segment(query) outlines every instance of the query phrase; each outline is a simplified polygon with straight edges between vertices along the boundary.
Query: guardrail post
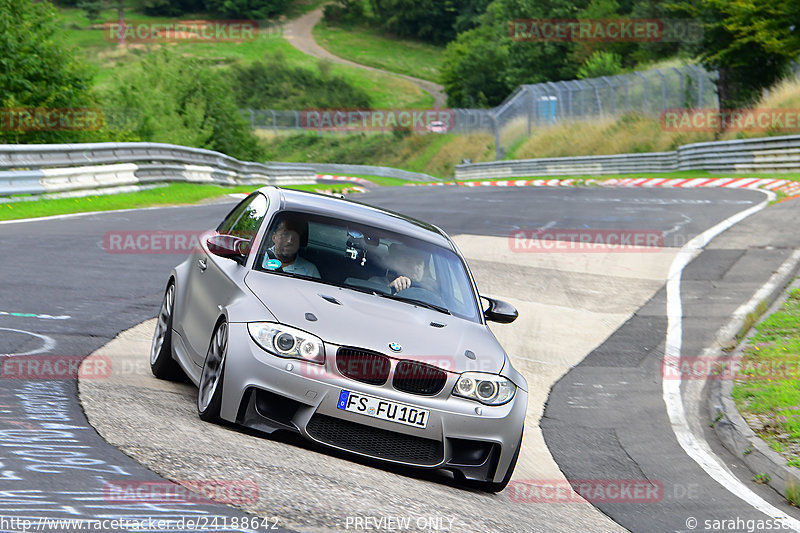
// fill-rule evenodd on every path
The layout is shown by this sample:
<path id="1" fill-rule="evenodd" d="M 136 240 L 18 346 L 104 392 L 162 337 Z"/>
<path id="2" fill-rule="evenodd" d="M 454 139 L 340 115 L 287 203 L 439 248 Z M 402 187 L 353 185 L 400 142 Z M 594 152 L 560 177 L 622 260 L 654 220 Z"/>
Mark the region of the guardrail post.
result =
<path id="1" fill-rule="evenodd" d="M 496 152 L 496 160 L 498 161 L 502 159 L 504 154 L 502 148 L 500 144 L 500 131 L 499 122 L 497 117 L 494 113 L 490 111 L 489 115 L 493 126 L 495 140 Z"/>
<path id="2" fill-rule="evenodd" d="M 684 75 L 682 71 L 675 67 L 671 68 L 678 74 L 679 78 L 679 98 L 678 103 L 675 107 L 682 108 L 686 107 L 684 99 L 685 95 L 685 90 Z"/>
<path id="3" fill-rule="evenodd" d="M 610 92 L 609 97 L 610 95 L 610 103 L 611 111 L 610 109 L 611 116 L 615 116 L 615 89 L 613 85 L 609 80 L 608 76 L 604 76 L 600 78 L 608 84 Z"/>
<path id="4" fill-rule="evenodd" d="M 643 114 L 647 115 L 647 80 L 638 70 L 633 72 L 642 80 L 643 84 L 642 102 L 642 106 Z"/>
<path id="5" fill-rule="evenodd" d="M 528 104 L 527 115 L 527 132 L 529 138 L 532 133 L 532 115 L 534 110 L 535 104 L 535 98 L 533 92 L 528 85 L 524 86 L 526 92 Z"/>
<path id="6" fill-rule="evenodd" d="M 661 111 L 663 112 L 666 108 L 666 79 L 664 75 L 657 69 L 653 69 L 656 73 L 661 79 L 662 83 L 662 102 Z"/>

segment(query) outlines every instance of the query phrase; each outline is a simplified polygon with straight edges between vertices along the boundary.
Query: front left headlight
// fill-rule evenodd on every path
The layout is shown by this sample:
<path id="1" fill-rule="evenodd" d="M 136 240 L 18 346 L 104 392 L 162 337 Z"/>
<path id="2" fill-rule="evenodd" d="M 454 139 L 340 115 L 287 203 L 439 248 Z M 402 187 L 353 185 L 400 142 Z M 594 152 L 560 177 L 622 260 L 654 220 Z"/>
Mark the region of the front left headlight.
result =
<path id="1" fill-rule="evenodd" d="M 492 374 L 473 372 L 465 372 L 459 378 L 453 390 L 453 395 L 475 400 L 487 405 L 501 405 L 511 400 L 515 394 L 516 386 L 509 380 L 503 376 Z"/>
<path id="2" fill-rule="evenodd" d="M 281 357 L 301 359 L 306 361 L 323 364 L 325 359 L 323 341 L 312 334 L 285 325 L 266 322 L 248 323 L 248 330 L 253 340 L 262 348 L 272 354 Z"/>

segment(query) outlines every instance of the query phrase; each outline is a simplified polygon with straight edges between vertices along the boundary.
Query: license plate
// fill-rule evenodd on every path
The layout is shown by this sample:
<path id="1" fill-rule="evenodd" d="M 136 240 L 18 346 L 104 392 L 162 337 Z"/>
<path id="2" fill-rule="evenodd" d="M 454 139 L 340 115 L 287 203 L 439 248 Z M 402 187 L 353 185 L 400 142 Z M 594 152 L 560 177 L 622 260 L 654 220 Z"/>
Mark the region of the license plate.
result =
<path id="1" fill-rule="evenodd" d="M 342 389 L 337 405 L 338 409 L 419 428 L 426 428 L 429 415 L 428 410 L 388 400 L 349 391 Z"/>

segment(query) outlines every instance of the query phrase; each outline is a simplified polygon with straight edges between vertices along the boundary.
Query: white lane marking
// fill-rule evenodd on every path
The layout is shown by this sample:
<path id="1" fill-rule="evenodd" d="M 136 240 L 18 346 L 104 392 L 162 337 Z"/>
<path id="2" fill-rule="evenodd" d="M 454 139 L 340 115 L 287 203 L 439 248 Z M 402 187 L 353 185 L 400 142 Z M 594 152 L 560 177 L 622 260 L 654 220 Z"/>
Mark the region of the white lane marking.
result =
<path id="1" fill-rule="evenodd" d="M 24 318 L 35 318 L 39 319 L 60 320 L 64 320 L 72 318 L 71 316 L 67 315 L 56 315 L 56 316 L 45 314 L 28 313 L 16 312 L 12 312 L 0 311 L 0 316 L 10 316 Z"/>
<path id="2" fill-rule="evenodd" d="M 513 359 L 516 360 L 522 360 L 550 366 L 554 366 L 564 368 L 572 368 L 573 365 L 540 360 L 536 359 L 519 356 L 514 356 Z"/>
<path id="3" fill-rule="evenodd" d="M 770 504 L 754 493 L 731 472 L 714 454 L 706 442 L 694 434 L 690 428 L 686 416 L 681 395 L 681 380 L 671 376 L 668 380 L 665 371 L 662 379 L 663 397 L 672 428 L 681 447 L 704 471 L 732 494 L 766 515 L 780 520 L 795 531 L 800 531 L 800 522 Z M 682 303 L 680 293 L 680 284 L 682 272 L 685 267 L 710 240 L 742 220 L 767 206 L 775 197 L 774 193 L 763 191 L 768 198 L 759 204 L 732 216 L 692 239 L 679 251 L 671 266 L 667 284 L 667 315 L 668 321 L 664 359 L 666 364 L 679 364 L 682 344 Z"/>
<path id="4" fill-rule="evenodd" d="M 42 346 L 32 351 L 22 353 L 6 354 L 0 354 L 0 355 L 13 357 L 14 356 L 23 356 L 34 355 L 47 352 L 54 348 L 56 344 L 55 340 L 50 337 L 28 331 L 9 328 L 4 328 L 0 327 L 0 330 L 10 331 L 30 335 L 39 339 L 42 340 Z"/>

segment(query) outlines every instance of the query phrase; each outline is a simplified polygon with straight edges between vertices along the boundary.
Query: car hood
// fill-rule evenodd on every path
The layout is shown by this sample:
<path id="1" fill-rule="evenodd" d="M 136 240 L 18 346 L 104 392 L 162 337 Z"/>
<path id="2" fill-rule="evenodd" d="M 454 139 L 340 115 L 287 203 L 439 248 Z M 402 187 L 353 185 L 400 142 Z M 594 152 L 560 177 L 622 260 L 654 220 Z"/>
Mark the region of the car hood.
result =
<path id="1" fill-rule="evenodd" d="M 505 353 L 488 328 L 484 325 L 411 304 L 335 286 L 263 272 L 253 271 L 245 279 L 246 285 L 281 323 L 293 326 L 318 336 L 325 342 L 341 346 L 357 347 L 382 353 L 394 358 L 419 360 L 454 372 L 475 371 L 499 373 L 505 362 Z M 396 353 L 390 349 L 389 344 L 400 345 L 401 351 Z M 313 314 L 318 320 L 308 320 L 307 314 Z M 472 352 L 474 359 L 465 356 L 467 351 Z"/>

